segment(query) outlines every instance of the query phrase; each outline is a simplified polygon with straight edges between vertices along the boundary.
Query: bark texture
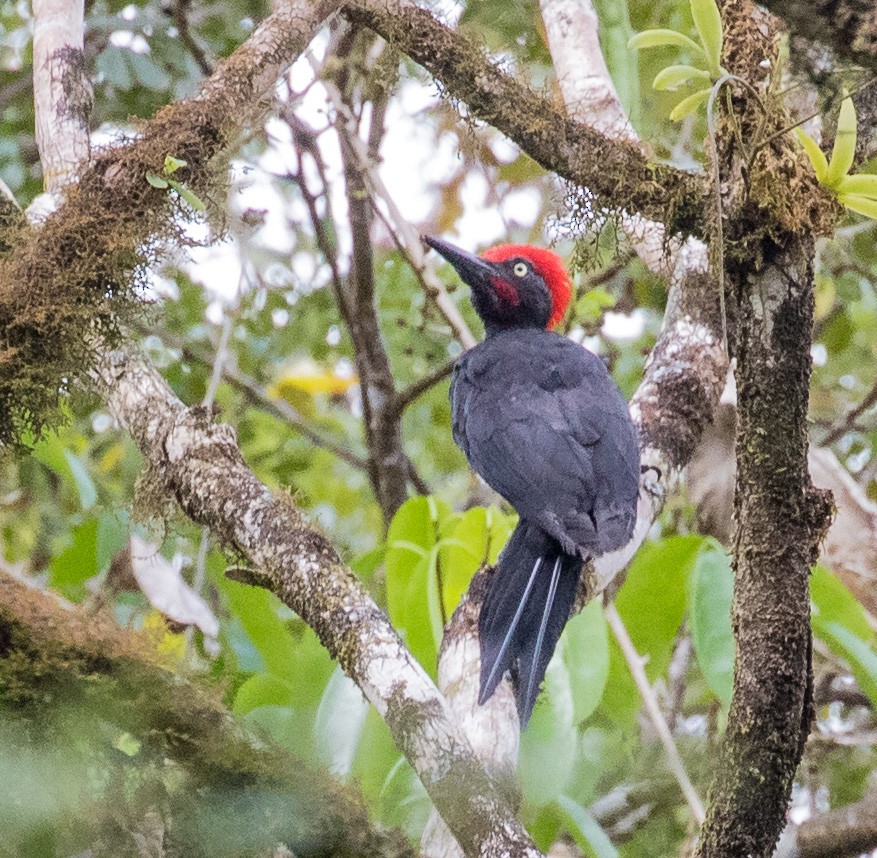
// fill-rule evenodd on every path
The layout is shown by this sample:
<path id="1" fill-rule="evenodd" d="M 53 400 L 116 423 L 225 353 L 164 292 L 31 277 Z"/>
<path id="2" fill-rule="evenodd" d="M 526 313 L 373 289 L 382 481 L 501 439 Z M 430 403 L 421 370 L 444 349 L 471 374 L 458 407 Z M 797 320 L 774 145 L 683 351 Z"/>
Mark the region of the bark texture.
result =
<path id="1" fill-rule="evenodd" d="M 808 577 L 831 514 L 829 500 L 811 485 L 807 466 L 810 357 L 813 317 L 813 234 L 798 213 L 809 211 L 808 185 L 797 154 L 782 137 L 747 165 L 736 147 L 736 134 L 750 140 L 765 126 L 783 127 L 786 118 L 779 109 L 766 116 L 748 93 L 734 100 L 734 115 L 724 117 L 718 155 L 722 178 L 733 176 L 722 202 L 727 219 L 723 257 L 736 326 L 738 413 L 736 443 L 735 534 L 733 552 L 735 579 L 732 617 L 736 651 L 733 695 L 718 767 L 708 798 L 708 812 L 697 854 L 702 857 L 770 856 L 783 827 L 793 778 L 804 749 L 813 714 Z M 775 46 L 768 20 L 747 0 L 731 0 L 722 6 L 726 40 L 724 61 L 729 69 L 758 89 L 766 86 L 764 70 L 773 65 Z M 784 192 L 772 183 L 777 173 L 786 177 Z"/>
<path id="2" fill-rule="evenodd" d="M 813 715 L 808 577 L 819 541 L 831 517 L 828 501 L 811 485 L 807 469 L 807 416 L 813 300 L 812 289 L 812 238 L 799 238 L 767 260 L 764 268 L 738 281 L 741 295 L 737 378 L 738 392 L 737 465 L 735 514 L 738 521 L 734 547 L 735 588 L 732 615 L 737 651 L 733 697 L 717 775 L 709 795 L 709 807 L 699 856 L 769 856 L 783 828 L 793 778 L 802 754 Z"/>
<path id="3" fill-rule="evenodd" d="M 871 0 L 812 0 L 806 3 L 799 0 L 763 0 L 763 5 L 776 15 L 784 19 L 793 32 L 808 39 L 829 45 L 842 57 L 867 68 L 877 69 L 877 9 Z"/>
<path id="4" fill-rule="evenodd" d="M 395 383 L 380 327 L 375 289 L 374 258 L 372 240 L 373 206 L 366 174 L 352 148 L 360 143 L 357 115 L 361 120 L 365 99 L 357 111 L 353 103 L 354 91 L 365 83 L 363 76 L 351 67 L 367 68 L 367 56 L 378 38 L 368 31 L 358 34 L 354 30 L 342 40 L 338 50 L 339 58 L 348 60 L 339 71 L 338 80 L 344 113 L 339 130 L 349 222 L 352 236 L 352 255 L 350 272 L 335 295 L 353 344 L 362 397 L 366 442 L 369 451 L 368 470 L 372 488 L 387 525 L 407 497 L 408 474 L 412 467 L 403 449 L 401 414 L 394 406 L 396 394 Z M 377 160 L 379 146 L 384 134 L 384 119 L 388 95 L 386 88 L 370 83 L 376 94 L 373 99 L 366 155 L 370 162 Z"/>

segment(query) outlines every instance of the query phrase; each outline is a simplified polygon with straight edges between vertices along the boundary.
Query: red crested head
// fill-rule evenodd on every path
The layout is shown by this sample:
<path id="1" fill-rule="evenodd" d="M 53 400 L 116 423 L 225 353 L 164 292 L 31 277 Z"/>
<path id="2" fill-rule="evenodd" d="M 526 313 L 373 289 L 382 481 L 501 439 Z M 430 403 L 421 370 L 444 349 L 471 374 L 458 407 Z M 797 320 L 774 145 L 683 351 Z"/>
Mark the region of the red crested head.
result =
<path id="1" fill-rule="evenodd" d="M 505 262 L 512 259 L 525 259 L 530 262 L 535 272 L 541 277 L 549 291 L 552 302 L 552 311 L 546 327 L 552 328 L 562 320 L 572 296 L 572 283 L 564 263 L 560 256 L 552 250 L 526 245 L 502 244 L 484 251 L 480 258 L 492 263 Z"/>
<path id="2" fill-rule="evenodd" d="M 561 258 L 551 250 L 524 245 L 505 244 L 487 250 L 479 257 L 438 238 L 424 237 L 425 243 L 439 253 L 452 264 L 463 281 L 470 286 L 473 307 L 484 323 L 488 337 L 509 329 L 533 328 L 544 329 L 553 327 L 563 318 L 572 296 L 572 283 Z"/>

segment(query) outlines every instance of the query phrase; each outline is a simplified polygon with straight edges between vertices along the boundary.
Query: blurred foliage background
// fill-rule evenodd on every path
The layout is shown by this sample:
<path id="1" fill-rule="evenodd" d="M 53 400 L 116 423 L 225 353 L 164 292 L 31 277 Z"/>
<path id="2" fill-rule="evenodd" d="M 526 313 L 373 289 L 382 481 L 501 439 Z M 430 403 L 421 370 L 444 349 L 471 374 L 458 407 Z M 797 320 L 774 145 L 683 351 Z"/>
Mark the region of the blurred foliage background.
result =
<path id="1" fill-rule="evenodd" d="M 231 163 L 228 198 L 206 202 L 223 217 L 193 218 L 189 248 L 166 248 L 164 267 L 154 272 L 139 338 L 178 394 L 189 405 L 212 399 L 224 420 L 235 427 L 247 461 L 266 484 L 288 492 L 321 525 L 387 611 L 416 657 L 434 675 L 442 628 L 479 564 L 494 561 L 514 523 L 513 515 L 472 476 L 451 438 L 446 377 L 429 385 L 403 409 L 402 438 L 420 487 L 387 521 L 368 477 L 355 351 L 331 285 L 350 276 L 353 236 L 344 179 L 346 136 L 361 137 L 394 205 L 416 231 L 441 233 L 474 249 L 502 240 L 552 243 L 567 257 L 575 250 L 577 298 L 567 333 L 605 356 L 624 395 L 631 396 L 661 324 L 667 285 L 647 273 L 608 221 L 585 233 L 569 229 L 562 186 L 490 129 L 464 122 L 419 69 L 374 41 L 352 42 L 341 60 L 333 51 L 347 36 L 323 34 L 281 85 L 266 124 L 248 129 Z M 72 414 L 64 432 L 34 441 L 32 454 L 0 460 L 0 526 L 3 566 L 74 603 L 77 611 L 109 614 L 125 628 L 147 630 L 163 664 L 212 688 L 251 729 L 360 789 L 373 820 L 419 839 L 428 814 L 429 800 L 378 717 L 328 658 L 311 631 L 270 594 L 226 579 L 227 556 L 179 514 L 166 517 L 138 492 L 139 453 L 107 413 L 96 406 Z M 696 829 L 600 605 L 593 603 L 569 624 L 522 745 L 523 818 L 541 848 L 561 838 L 576 855 L 678 855 Z M 731 573 L 724 546 L 699 529 L 695 505 L 679 497 L 668 506 L 614 597 L 695 786 L 703 796 L 729 704 L 733 663 L 730 617 Z M 180 795 L 185 782 L 161 772 L 146 799 L 140 788 L 147 769 L 164 765 L 148 753 L 149 738 L 118 731 L 111 714 L 76 708 L 33 743 L 36 715 L 22 711 L 0 683 L 0 855 L 73 855 L 90 846 L 115 801 L 122 804 L 112 843 L 133 846 L 138 814 Z M 245 39 L 269 5 L 245 0 L 129 2 L 87 2 L 86 62 L 94 77 L 94 139 L 99 146 L 137 131 L 137 119 L 195 91 L 204 74 Z M 877 500 L 877 308 L 874 222 L 850 215 L 820 248 L 812 398 L 813 443 L 826 440 L 864 493 Z M 829 569 L 817 568 L 812 577 L 818 717 L 795 790 L 793 819 L 855 801 L 873 786 L 877 656 L 874 618 Z M 639 133 L 661 156 L 687 168 L 703 162 L 704 117 L 672 123 L 666 117 L 679 95 L 651 90 L 652 77 L 679 56 L 674 48 L 632 54 L 625 45 L 632 32 L 659 26 L 694 34 L 687 1 L 600 0 L 601 40 L 617 87 Z M 376 316 L 398 391 L 438 373 L 462 348 L 394 239 L 388 197 L 375 195 L 371 238 Z M 33 127 L 29 5 L 0 1 L 0 175 L 24 207 L 43 189 Z M 462 8 L 442 2 L 433 10 L 488 46 L 498 62 L 557 98 L 537 3 L 471 0 Z M 131 532 L 157 543 L 168 566 L 200 596 L 219 631 L 182 627 L 154 606 L 128 573 Z M 845 82 L 844 68 L 809 83 L 820 104 L 829 105 Z M 270 842 L 215 840 L 213 854 L 265 854 Z M 476 332 L 479 324 L 449 268 L 439 269 L 453 301 Z M 227 806 L 208 820 L 247 814 Z"/>

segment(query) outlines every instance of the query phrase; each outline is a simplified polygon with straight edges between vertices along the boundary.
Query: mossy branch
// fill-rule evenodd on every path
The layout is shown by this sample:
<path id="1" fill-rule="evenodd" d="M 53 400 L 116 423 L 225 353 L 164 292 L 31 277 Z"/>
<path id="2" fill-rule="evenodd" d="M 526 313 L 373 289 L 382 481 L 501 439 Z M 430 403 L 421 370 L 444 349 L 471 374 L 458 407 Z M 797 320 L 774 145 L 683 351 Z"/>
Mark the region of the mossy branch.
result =
<path id="1" fill-rule="evenodd" d="M 223 792 L 225 813 L 233 813 L 269 792 L 273 798 L 262 821 L 265 847 L 285 841 L 296 847 L 322 842 L 326 854 L 353 856 L 414 856 L 403 833 L 378 830 L 370 821 L 361 796 L 290 752 L 249 734 L 211 692 L 163 668 L 156 659 L 154 646 L 147 636 L 123 630 L 107 617 L 86 614 L 0 571 L 0 706 L 7 730 L 37 751 L 38 738 L 63 720 L 81 752 L 85 741 L 83 769 L 109 754 L 102 770 L 126 777 L 111 744 L 113 735 L 126 735 L 138 744 L 136 790 L 142 801 L 126 796 L 126 824 L 135 829 L 154 808 L 155 791 L 166 796 L 161 808 L 171 845 L 187 851 L 185 818 L 209 806 L 212 791 Z M 98 805 L 114 809 L 84 821 L 85 829 L 102 843 L 96 855 L 124 854 L 131 848 L 130 830 L 119 829 L 119 799 L 107 795 Z M 179 773 L 170 787 L 165 776 L 171 765 Z M 145 761 L 162 760 L 153 770 Z"/>
<path id="2" fill-rule="evenodd" d="M 208 200 L 226 185 L 211 166 L 212 159 L 225 152 L 245 121 L 258 111 L 260 100 L 282 72 L 306 47 L 316 30 L 340 4 L 339 0 L 316 0 L 312 2 L 283 3 L 238 50 L 220 64 L 197 97 L 164 107 L 153 119 L 141 125 L 136 139 L 98 154 L 65 192 L 63 204 L 36 229 L 22 226 L 3 229 L 0 260 L 0 445 L 16 443 L 28 431 L 36 433 L 63 419 L 59 406 L 69 393 L 69 383 L 95 362 L 94 344 L 101 335 L 111 342 L 116 339 L 119 325 L 140 311 L 137 292 L 162 240 L 184 241 L 176 223 L 171 195 L 147 183 L 147 173 L 162 173 L 168 154 L 187 163 L 176 175 L 197 197 Z"/>
<path id="3" fill-rule="evenodd" d="M 451 97 L 465 104 L 473 116 L 505 134 L 540 165 L 592 193 L 596 205 L 609 209 L 636 212 L 667 225 L 670 233 L 701 234 L 703 229 L 703 184 L 700 178 L 674 168 L 649 161 L 636 145 L 609 137 L 567 117 L 562 110 L 490 61 L 482 48 L 437 21 L 431 13 L 403 0 L 348 0 L 342 14 L 353 22 L 373 29 L 430 72 L 441 83 Z"/>

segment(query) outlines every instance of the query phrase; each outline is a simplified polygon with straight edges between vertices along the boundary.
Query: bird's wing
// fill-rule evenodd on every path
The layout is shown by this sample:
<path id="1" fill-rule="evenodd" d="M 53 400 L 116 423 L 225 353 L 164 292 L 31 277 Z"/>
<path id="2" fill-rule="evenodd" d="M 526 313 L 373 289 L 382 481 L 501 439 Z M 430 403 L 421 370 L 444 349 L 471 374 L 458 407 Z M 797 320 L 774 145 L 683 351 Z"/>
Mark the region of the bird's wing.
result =
<path id="1" fill-rule="evenodd" d="M 455 435 L 474 469 L 525 518 L 540 525 L 570 553 L 599 554 L 621 546 L 629 537 L 635 515 L 639 478 L 639 452 L 626 404 L 598 357 L 563 338 L 556 337 L 532 360 L 517 360 L 502 368 L 502 383 L 484 377 L 466 379 L 464 373 L 455 381 L 454 406 Z"/>

